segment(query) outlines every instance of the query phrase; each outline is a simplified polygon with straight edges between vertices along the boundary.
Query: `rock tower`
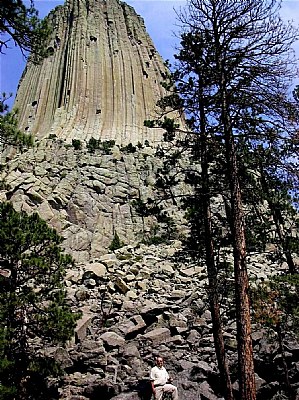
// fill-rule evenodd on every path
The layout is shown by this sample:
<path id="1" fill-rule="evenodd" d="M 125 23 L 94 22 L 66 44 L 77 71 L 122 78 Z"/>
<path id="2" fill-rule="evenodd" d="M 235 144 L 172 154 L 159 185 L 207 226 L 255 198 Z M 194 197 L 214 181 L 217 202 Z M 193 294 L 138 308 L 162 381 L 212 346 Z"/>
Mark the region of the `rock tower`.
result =
<path id="1" fill-rule="evenodd" d="M 128 5 L 118 0 L 67 0 L 64 6 L 57 6 L 48 17 L 53 30 L 47 49 L 47 56 L 38 66 L 29 61 L 23 74 L 19 87 L 15 105 L 19 110 L 20 129 L 33 134 L 39 140 L 51 135 L 70 143 L 74 138 L 85 142 L 92 138 L 103 140 L 115 140 L 117 144 L 142 143 L 146 140 L 152 143 L 160 140 L 161 134 L 160 130 L 150 130 L 144 127 L 144 120 L 155 117 L 155 107 L 157 100 L 163 95 L 160 83 L 163 79 L 165 68 L 162 60 L 157 52 L 151 39 L 146 32 L 143 19 Z"/>
<path id="2" fill-rule="evenodd" d="M 48 18 L 53 30 L 47 46 L 47 55 L 39 65 L 29 61 L 21 79 L 15 105 L 19 110 L 20 129 L 35 136 L 35 145 L 22 153 L 8 147 L 0 156 L 0 179 L 6 183 L 0 190 L 0 201 L 10 200 L 17 210 L 23 210 L 29 213 L 36 212 L 63 236 L 65 249 L 79 262 L 93 261 L 106 252 L 116 232 L 124 244 L 135 243 L 155 231 L 155 222 L 152 217 L 140 215 L 133 203 L 152 198 L 155 179 L 154 175 L 160 161 L 155 155 L 157 144 L 161 142 L 162 130 L 144 128 L 144 120 L 157 116 L 156 102 L 164 95 L 161 85 L 166 69 L 149 36 L 146 32 L 143 20 L 130 6 L 117 0 L 67 0 L 64 6 L 59 6 L 49 14 Z M 90 149 L 91 138 L 96 139 L 97 147 Z"/>
<path id="3" fill-rule="evenodd" d="M 182 193 L 188 194 L 188 182 L 173 186 L 170 201 L 165 200 L 164 185 L 157 185 L 157 175 L 165 166 L 180 174 L 177 164 L 164 163 L 160 130 L 146 130 L 142 121 L 155 115 L 155 102 L 163 95 L 160 83 L 165 72 L 164 65 L 144 27 L 143 21 L 132 8 L 118 0 L 68 0 L 66 4 L 55 9 L 48 18 L 54 29 L 47 47 L 47 56 L 39 66 L 29 62 L 24 73 L 16 100 L 22 129 L 33 134 L 36 139 L 34 146 L 22 150 L 7 146 L 0 154 L 0 201 L 11 201 L 17 211 L 36 212 L 64 238 L 63 246 L 76 262 L 66 273 L 65 280 L 68 301 L 74 312 L 82 313 L 75 330 L 73 339 L 67 345 L 54 347 L 29 335 L 28 342 L 37 346 L 37 355 L 51 357 L 60 363 L 64 375 L 47 379 L 49 387 L 47 398 L 66 400 L 139 400 L 147 398 L 149 370 L 155 355 L 164 355 L 168 371 L 179 391 L 179 398 L 186 400 L 222 400 L 219 371 L 214 348 L 212 315 L 209 306 L 207 272 L 203 256 L 194 258 L 185 250 L 181 240 L 188 231 L 184 211 L 175 205 Z M 290 319 L 283 346 L 279 346 L 265 328 L 258 323 L 253 324 L 253 344 L 255 356 L 257 399 L 277 399 L 285 387 L 281 347 L 285 348 L 288 381 L 299 394 L 299 344 Z M 238 368 L 235 314 L 235 304 L 231 296 L 234 279 L 228 266 L 233 265 L 233 252 L 226 246 L 217 248 L 217 259 L 225 349 L 233 379 Z M 247 260 L 253 284 L 265 284 L 270 275 L 286 276 L 286 264 L 277 260 L 276 253 L 248 253 Z M 155 198 L 167 213 L 159 219 L 145 210 L 144 202 L 155 204 Z M 225 201 L 219 195 L 211 201 L 220 222 L 225 214 Z M 173 222 L 180 230 L 175 240 L 169 240 Z M 45 386 L 41 379 L 34 379 L 36 391 Z M 180 162 L 185 172 L 189 165 L 180 153 Z M 237 397 L 238 382 L 233 380 L 233 389 Z M 91 138 L 96 139 L 96 146 L 90 146 Z M 199 167 L 194 160 L 191 171 Z M 7 264 L 0 259 L 0 268 Z M 24 384 L 32 379 L 29 375 Z"/>

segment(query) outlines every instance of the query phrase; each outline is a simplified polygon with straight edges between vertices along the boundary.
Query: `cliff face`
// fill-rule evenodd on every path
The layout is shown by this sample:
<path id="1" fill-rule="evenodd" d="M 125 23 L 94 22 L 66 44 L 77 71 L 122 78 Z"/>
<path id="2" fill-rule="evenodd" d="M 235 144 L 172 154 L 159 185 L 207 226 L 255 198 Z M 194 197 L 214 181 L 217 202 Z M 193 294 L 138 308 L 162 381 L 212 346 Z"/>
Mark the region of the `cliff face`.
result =
<path id="1" fill-rule="evenodd" d="M 121 151 L 116 144 L 108 153 L 97 149 L 94 154 L 89 152 L 85 149 L 77 150 L 57 140 L 47 139 L 37 148 L 32 148 L 22 154 L 18 154 L 6 163 L 6 167 L 0 174 L 0 180 L 5 180 L 6 190 L 0 190 L 0 201 L 10 200 L 17 210 L 23 210 L 29 213 L 36 212 L 52 227 L 56 229 L 64 238 L 64 248 L 78 262 L 84 262 L 96 259 L 107 251 L 116 232 L 123 243 L 128 244 L 141 240 L 150 234 L 155 222 L 151 217 L 142 217 L 135 211 L 134 200 L 153 198 L 153 173 L 159 162 L 154 156 L 154 151 L 152 147 L 144 146 L 134 152 Z"/>
<path id="2" fill-rule="evenodd" d="M 137 15 L 133 8 L 117 0 L 68 0 L 64 6 L 57 7 L 49 16 L 50 24 L 54 27 L 47 49 L 47 56 L 39 66 L 29 62 L 25 70 L 19 87 L 15 105 L 19 110 L 20 129 L 33 134 L 38 140 L 54 134 L 60 139 L 70 142 L 75 138 L 86 142 L 92 137 L 103 140 L 114 140 L 119 144 L 137 143 L 146 140 L 151 142 L 160 141 L 161 130 L 149 130 L 143 126 L 144 120 L 155 117 L 155 106 L 158 99 L 163 95 L 160 83 L 163 79 L 165 68 L 162 61 L 145 29 L 143 19 Z"/>
<path id="3" fill-rule="evenodd" d="M 154 223 L 153 219 L 140 216 L 133 207 L 134 201 L 153 197 L 154 172 L 160 162 L 155 157 L 155 143 L 161 142 L 162 133 L 160 129 L 149 129 L 144 127 L 144 120 L 155 116 L 155 104 L 163 95 L 160 83 L 163 79 L 165 67 L 145 29 L 143 21 L 130 6 L 117 0 L 68 0 L 64 6 L 57 7 L 48 17 L 53 30 L 47 49 L 48 55 L 40 65 L 28 63 L 20 83 L 15 106 L 19 109 L 19 121 L 21 129 L 34 135 L 36 139 L 35 146 L 22 154 L 8 149 L 0 155 L 0 180 L 6 181 L 6 186 L 0 188 L 0 201 L 10 200 L 17 210 L 24 210 L 29 213 L 36 212 L 65 238 L 64 247 L 77 261 L 83 262 L 95 259 L 106 251 L 115 233 L 119 235 L 123 243 L 130 244 L 150 233 Z M 110 148 L 91 150 L 88 144 L 91 138 L 99 140 Z M 81 140 L 81 149 L 72 147 L 72 139 Z M 137 146 L 125 146 L 130 143 Z"/>

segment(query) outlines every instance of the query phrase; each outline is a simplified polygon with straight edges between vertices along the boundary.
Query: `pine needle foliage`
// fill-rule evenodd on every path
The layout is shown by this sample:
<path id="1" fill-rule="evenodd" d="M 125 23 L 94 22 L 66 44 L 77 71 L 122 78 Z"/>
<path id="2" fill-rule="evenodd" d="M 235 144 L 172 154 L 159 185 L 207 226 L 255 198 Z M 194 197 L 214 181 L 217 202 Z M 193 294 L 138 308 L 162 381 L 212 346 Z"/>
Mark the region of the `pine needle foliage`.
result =
<path id="1" fill-rule="evenodd" d="M 64 254 L 61 248 L 62 238 L 36 214 L 28 215 L 24 211 L 16 212 L 10 203 L 0 203 L 0 210 L 0 360 L 0 397 L 4 399 L 30 399 L 30 383 L 33 375 L 37 377 L 40 384 L 48 374 L 58 371 L 57 366 L 45 357 L 37 350 L 49 346 L 66 343 L 73 335 L 75 324 L 79 315 L 72 312 L 67 302 L 64 280 L 65 270 L 74 263 L 69 255 Z"/>
<path id="2" fill-rule="evenodd" d="M 50 33 L 50 29 L 47 23 L 47 19 L 41 21 L 38 17 L 38 11 L 35 9 L 33 0 L 30 1 L 29 7 L 26 6 L 22 0 L 6 0 L 1 2 L 0 9 L 0 31 L 1 35 L 0 44 L 0 53 L 3 54 L 10 49 L 12 44 L 20 48 L 21 52 L 25 56 L 30 52 L 32 56 L 30 61 L 37 62 L 45 55 L 45 48 L 44 44 Z"/>

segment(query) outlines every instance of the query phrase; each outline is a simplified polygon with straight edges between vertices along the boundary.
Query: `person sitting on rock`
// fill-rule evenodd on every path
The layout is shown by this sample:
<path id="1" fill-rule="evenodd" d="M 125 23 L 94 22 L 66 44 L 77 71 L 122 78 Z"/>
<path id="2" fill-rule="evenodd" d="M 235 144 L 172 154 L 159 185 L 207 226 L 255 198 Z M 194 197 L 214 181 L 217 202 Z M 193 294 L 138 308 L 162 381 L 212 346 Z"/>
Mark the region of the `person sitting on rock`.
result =
<path id="1" fill-rule="evenodd" d="M 156 400 L 162 400 L 164 392 L 171 393 L 171 395 L 173 400 L 178 400 L 178 392 L 177 387 L 171 384 L 169 376 L 164 366 L 164 362 L 163 358 L 159 356 L 160 357 L 156 357 L 156 365 L 151 370 L 150 374 L 150 378 L 155 399 Z"/>

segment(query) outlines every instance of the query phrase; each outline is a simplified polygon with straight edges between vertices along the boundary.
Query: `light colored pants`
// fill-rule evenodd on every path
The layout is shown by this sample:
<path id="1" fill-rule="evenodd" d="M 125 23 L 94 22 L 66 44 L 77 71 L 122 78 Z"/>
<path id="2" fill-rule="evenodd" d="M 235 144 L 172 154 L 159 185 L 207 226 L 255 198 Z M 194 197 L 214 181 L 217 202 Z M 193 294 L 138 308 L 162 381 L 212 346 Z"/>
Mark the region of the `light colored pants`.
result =
<path id="1" fill-rule="evenodd" d="M 165 384 L 164 386 L 156 387 L 155 390 L 155 400 L 162 400 L 163 394 L 164 392 L 168 392 L 171 393 L 172 397 L 173 400 L 178 400 L 178 392 L 177 387 L 171 384 Z"/>

